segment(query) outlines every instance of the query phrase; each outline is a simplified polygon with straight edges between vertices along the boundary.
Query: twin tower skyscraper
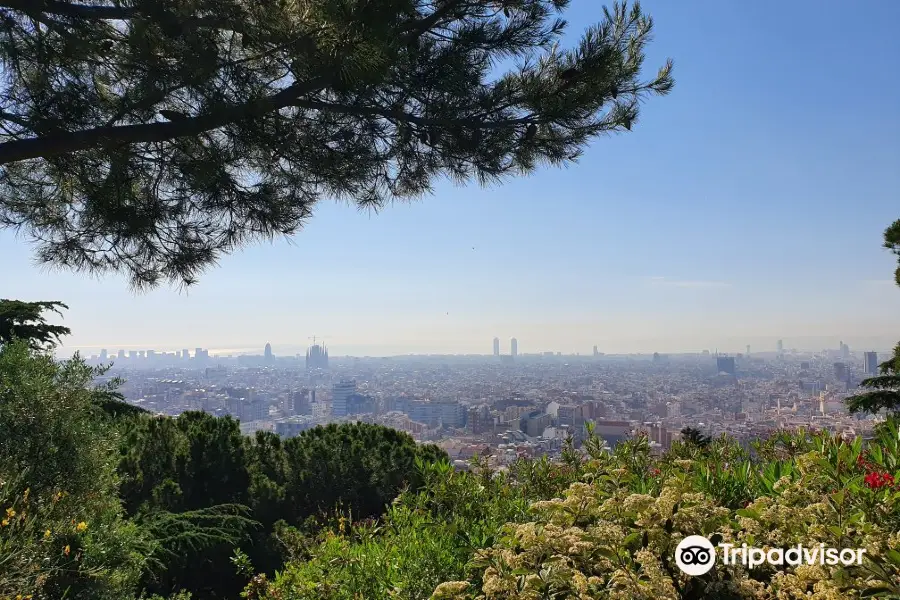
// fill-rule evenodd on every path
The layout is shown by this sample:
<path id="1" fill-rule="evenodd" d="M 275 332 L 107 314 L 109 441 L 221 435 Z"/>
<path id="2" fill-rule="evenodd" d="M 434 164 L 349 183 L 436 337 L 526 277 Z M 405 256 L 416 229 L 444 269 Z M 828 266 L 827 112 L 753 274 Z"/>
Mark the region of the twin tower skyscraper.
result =
<path id="1" fill-rule="evenodd" d="M 510 338 L 510 356 L 516 357 L 518 352 L 518 346 L 516 338 Z M 500 356 L 500 339 L 496 337 L 493 340 L 493 356 Z"/>

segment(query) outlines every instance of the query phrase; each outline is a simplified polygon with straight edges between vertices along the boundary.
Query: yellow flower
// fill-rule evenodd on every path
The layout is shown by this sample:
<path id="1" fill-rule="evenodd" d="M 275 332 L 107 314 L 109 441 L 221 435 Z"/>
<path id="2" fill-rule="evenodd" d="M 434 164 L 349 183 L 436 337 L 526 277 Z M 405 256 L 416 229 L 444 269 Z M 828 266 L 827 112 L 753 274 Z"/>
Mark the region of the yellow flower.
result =
<path id="1" fill-rule="evenodd" d="M 66 556 L 69 556 L 70 552 L 70 546 L 68 545 L 66 545 L 63 551 Z"/>
<path id="2" fill-rule="evenodd" d="M 51 530 L 49 529 L 47 529 L 44 534 L 44 538 L 47 539 L 51 537 Z"/>
<path id="3" fill-rule="evenodd" d="M 6 509 L 6 516 L 10 518 L 15 517 L 16 513 L 17 512 L 11 507 Z"/>
<path id="4" fill-rule="evenodd" d="M 77 524 L 76 529 L 77 532 L 83 532 L 87 529 L 87 525 L 86 522 L 82 521 Z"/>
<path id="5" fill-rule="evenodd" d="M 9 519 L 2 519 L 4 520 L 0 521 L 0 526 L 8 526 L 9 524 Z"/>

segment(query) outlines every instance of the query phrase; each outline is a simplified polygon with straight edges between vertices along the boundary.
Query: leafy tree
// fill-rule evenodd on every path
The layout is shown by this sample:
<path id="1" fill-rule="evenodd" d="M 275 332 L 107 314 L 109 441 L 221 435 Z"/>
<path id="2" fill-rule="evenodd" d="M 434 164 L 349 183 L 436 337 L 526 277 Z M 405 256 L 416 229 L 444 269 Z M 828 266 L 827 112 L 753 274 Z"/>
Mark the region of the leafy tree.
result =
<path id="1" fill-rule="evenodd" d="M 123 271 L 136 286 L 151 286 L 164 279 L 188 284 L 219 256 L 257 239 L 296 233 L 310 217 L 317 199 L 344 198 L 371 209 L 425 194 L 439 177 L 486 183 L 534 170 L 541 162 L 559 166 L 575 160 L 593 137 L 632 129 L 642 98 L 672 90 L 671 61 L 646 80 L 641 73 L 653 22 L 638 5 L 616 4 L 568 50 L 560 46 L 567 0 L 308 0 L 258 3 L 245 0 L 46 0 L 4 0 L 0 2 L 0 59 L 4 64 L 0 126 L 0 224 L 21 229 L 36 243 L 40 261 L 94 272 Z"/>
<path id="2" fill-rule="evenodd" d="M 694 428 L 686 427 L 681 432 L 683 441 L 702 449 L 708 448 L 712 441 L 710 437 L 705 435 L 700 431 Z"/>
<path id="3" fill-rule="evenodd" d="M 0 299 L 0 345 L 6 344 L 15 339 L 25 340 L 34 349 L 51 348 L 59 343 L 60 338 L 71 333 L 69 328 L 64 326 L 48 324 L 44 315 L 47 311 L 62 315 L 61 309 L 69 309 L 66 304 L 56 301 L 47 301 L 29 302 L 6 299 Z"/>

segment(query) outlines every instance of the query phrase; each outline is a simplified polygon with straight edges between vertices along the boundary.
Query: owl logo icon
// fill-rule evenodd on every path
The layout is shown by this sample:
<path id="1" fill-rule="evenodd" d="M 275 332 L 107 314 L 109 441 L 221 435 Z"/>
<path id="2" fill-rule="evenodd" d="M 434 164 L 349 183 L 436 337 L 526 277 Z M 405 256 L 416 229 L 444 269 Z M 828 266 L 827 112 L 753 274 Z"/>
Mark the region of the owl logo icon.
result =
<path id="1" fill-rule="evenodd" d="M 685 537 L 678 545 L 675 551 L 675 560 L 677 565 L 685 574 L 693 576 L 700 576 L 710 571 L 715 564 L 716 554 L 713 544 L 705 537 L 696 535 Z"/>

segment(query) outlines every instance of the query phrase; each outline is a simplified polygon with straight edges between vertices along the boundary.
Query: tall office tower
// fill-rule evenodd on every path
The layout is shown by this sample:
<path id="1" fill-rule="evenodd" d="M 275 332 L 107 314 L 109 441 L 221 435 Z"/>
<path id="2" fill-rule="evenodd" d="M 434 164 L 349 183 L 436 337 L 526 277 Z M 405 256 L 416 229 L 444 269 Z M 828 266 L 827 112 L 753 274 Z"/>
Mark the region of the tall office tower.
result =
<path id="1" fill-rule="evenodd" d="M 736 375 L 735 362 L 734 357 L 717 356 L 716 359 L 717 368 L 718 372 L 724 372 L 734 376 Z"/>
<path id="2" fill-rule="evenodd" d="M 869 375 L 877 375 L 878 371 L 878 362 L 877 353 L 873 351 L 865 352 L 864 357 L 865 369 L 865 373 Z"/>
<path id="3" fill-rule="evenodd" d="M 750 354 L 750 345 L 747 345 L 746 348 L 746 355 L 749 356 Z"/>
<path id="4" fill-rule="evenodd" d="M 271 361 L 273 357 L 272 352 L 271 344 L 267 342 L 264 348 L 264 356 L 266 361 Z"/>
<path id="5" fill-rule="evenodd" d="M 514 359 L 517 355 L 517 339 L 515 338 L 511 338 L 510 343 L 510 347 L 511 355 Z"/>
<path id="6" fill-rule="evenodd" d="M 844 344 L 841 340 L 840 345 L 840 354 L 842 358 L 848 358 L 850 353 L 849 345 Z"/>
<path id="7" fill-rule="evenodd" d="M 182 359 L 185 360 L 189 359 L 190 358 L 190 354 L 188 349 L 183 349 L 182 352 Z"/>
<path id="8" fill-rule="evenodd" d="M 102 349 L 99 356 L 99 360 L 102 361 L 106 361 L 108 358 L 108 353 L 106 349 Z"/>
<path id="9" fill-rule="evenodd" d="M 837 362 L 833 364 L 833 366 L 835 379 L 839 381 L 847 381 L 849 374 L 849 372 L 845 363 L 841 362 Z"/>
<path id="10" fill-rule="evenodd" d="M 500 355 L 500 342 L 499 338 L 495 337 L 493 340 L 493 355 L 496 357 Z"/>
<path id="11" fill-rule="evenodd" d="M 198 360 L 202 359 L 203 353 L 203 349 L 198 347 L 195 350 L 194 358 Z"/>
<path id="12" fill-rule="evenodd" d="M 777 342 L 777 351 L 780 353 L 784 352 L 783 351 L 783 340 L 779 339 Z"/>
<path id="13" fill-rule="evenodd" d="M 121 349 L 120 349 L 117 354 L 117 358 L 122 359 L 126 358 L 125 357 L 125 351 Z"/>
<path id="14" fill-rule="evenodd" d="M 332 409 L 332 415 L 338 417 L 346 416 L 348 413 L 348 400 L 351 395 L 355 394 L 357 388 L 355 381 L 342 380 L 341 382 L 333 384 Z"/>
<path id="15" fill-rule="evenodd" d="M 597 356 L 598 354 L 598 347 L 599 346 L 595 345 L 593 347 L 593 356 Z"/>
<path id="16" fill-rule="evenodd" d="M 136 359 L 138 356 L 138 352 L 135 350 L 130 350 L 128 353 L 129 360 L 130 359 Z"/>

